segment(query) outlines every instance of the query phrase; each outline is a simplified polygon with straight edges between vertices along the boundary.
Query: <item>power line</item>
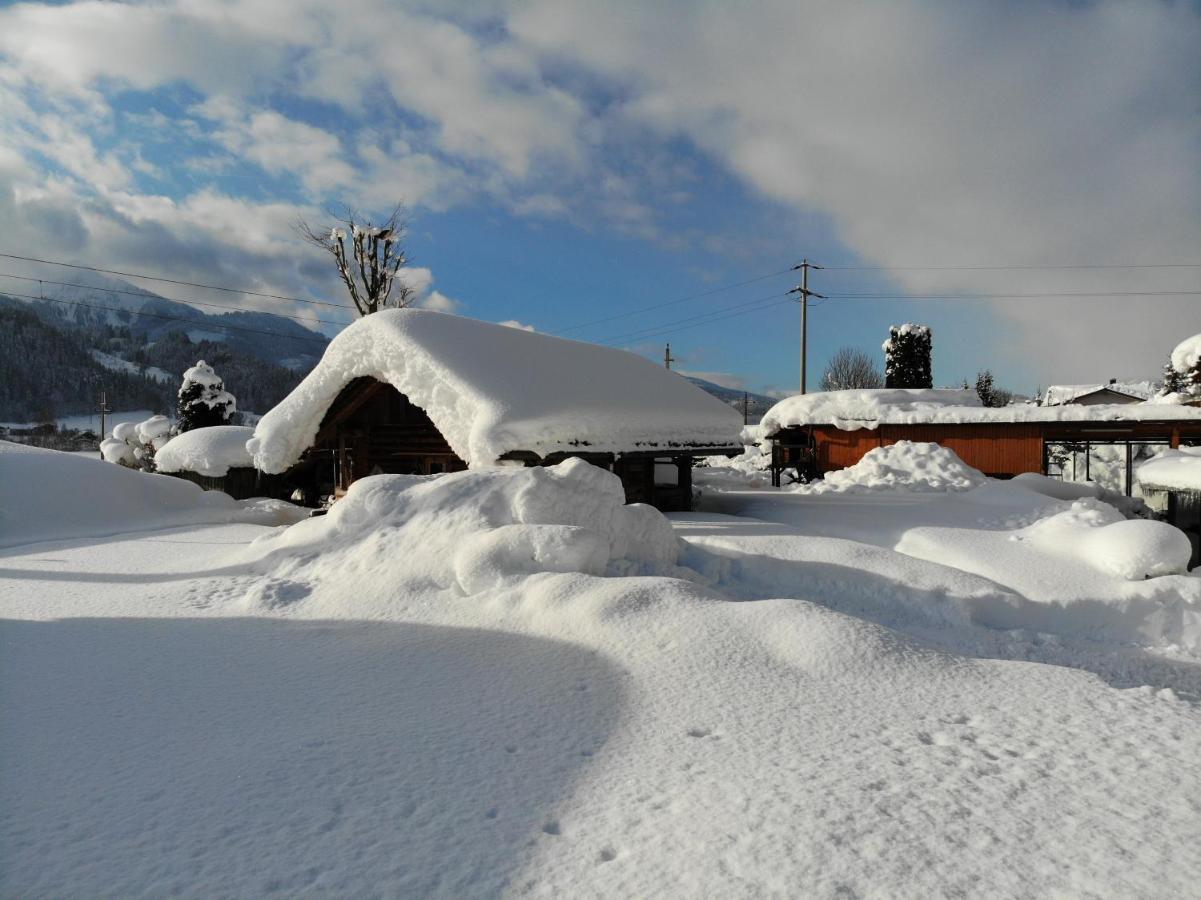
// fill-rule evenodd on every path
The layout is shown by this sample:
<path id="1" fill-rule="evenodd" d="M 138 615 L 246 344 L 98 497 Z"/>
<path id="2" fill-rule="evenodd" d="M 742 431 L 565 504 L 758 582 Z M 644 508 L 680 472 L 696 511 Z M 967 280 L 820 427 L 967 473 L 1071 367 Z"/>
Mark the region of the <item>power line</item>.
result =
<path id="1" fill-rule="evenodd" d="M 314 322 L 331 325 L 344 326 L 349 323 L 334 320 L 312 319 L 302 316 L 278 312 L 268 312 L 260 310 L 249 310 L 245 308 L 189 299 L 180 300 L 149 295 L 136 290 L 126 290 L 106 287 L 100 288 L 90 285 L 42 279 L 4 272 L 0 272 L 0 277 L 10 278 L 28 281 L 37 281 L 39 285 L 46 284 L 81 288 L 91 290 L 101 290 L 107 293 L 123 294 L 152 300 L 157 299 L 189 305 L 195 305 L 246 313 L 260 313 L 280 317 L 284 317 L 304 322 Z M 40 295 L 39 299 L 50 299 Z M 332 306 L 340 306 L 337 304 L 324 304 Z M 352 309 L 346 306 L 342 308 Z"/>
<path id="2" fill-rule="evenodd" d="M 926 266 L 845 266 L 832 265 L 825 268 L 829 271 L 1007 271 L 1032 270 L 1148 269 L 1201 268 L 1201 263 L 1159 263 L 1155 264 L 1058 264 L 1036 265 L 948 265 Z"/>
<path id="3" fill-rule="evenodd" d="M 739 282 L 725 285 L 702 292 L 682 297 L 665 302 L 639 308 L 625 312 L 579 324 L 548 333 L 554 335 L 558 335 L 650 311 L 698 299 L 786 274 L 794 270 L 794 266 L 785 269 Z"/>
<path id="4" fill-rule="evenodd" d="M 1038 298 L 1044 299 L 1094 297 L 1140 297 L 1163 296 L 1201 296 L 1201 290 L 1167 290 L 1165 291 L 1089 291 L 1067 292 L 991 293 L 900 294 L 892 293 L 844 293 L 827 295 L 830 299 L 849 300 L 962 300 L 985 299 L 1015 299 Z"/>
<path id="5" fill-rule="evenodd" d="M 350 308 L 348 305 L 255 291 L 247 289 L 239 289 L 197 282 L 179 280 L 162 277 L 102 268 L 0 252 L 0 258 L 5 258 L 48 265 L 53 265 L 82 270 L 171 284 L 285 301 Z"/>
<path id="6" fill-rule="evenodd" d="M 643 329 L 598 340 L 596 343 L 620 343 L 635 339 L 649 338 L 663 335 L 762 310 L 787 302 L 792 302 L 789 296 L 777 293 L 767 297 L 763 297 L 739 304 L 728 312 L 716 311 L 671 321 Z"/>
<path id="7" fill-rule="evenodd" d="M 10 293 L 6 296 L 85 307 L 86 308 L 120 312 L 135 316 L 142 316 L 184 322 L 199 328 L 217 328 L 278 337 L 291 340 L 307 341 L 324 345 L 329 344 L 327 339 L 315 337 L 311 338 L 297 335 L 289 335 L 277 332 L 205 321 L 157 313 L 141 312 L 133 312 L 125 308 L 86 303 L 82 301 L 41 297 L 25 294 Z"/>

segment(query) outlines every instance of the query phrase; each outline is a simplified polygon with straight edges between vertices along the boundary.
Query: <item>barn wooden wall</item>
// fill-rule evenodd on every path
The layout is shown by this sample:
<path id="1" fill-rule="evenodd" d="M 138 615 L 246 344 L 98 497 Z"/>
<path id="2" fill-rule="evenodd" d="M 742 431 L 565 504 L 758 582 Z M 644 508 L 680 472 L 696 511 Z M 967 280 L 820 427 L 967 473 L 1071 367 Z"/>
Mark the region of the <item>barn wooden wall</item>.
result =
<path id="1" fill-rule="evenodd" d="M 968 465 L 990 475 L 1013 475 L 1025 472 L 1042 472 L 1042 438 L 1040 424 L 1001 424 L 883 425 L 874 430 L 843 431 L 831 426 L 815 426 L 814 431 L 819 469 L 824 472 L 847 467 L 854 464 L 871 449 L 905 440 L 937 443 L 954 451 Z"/>

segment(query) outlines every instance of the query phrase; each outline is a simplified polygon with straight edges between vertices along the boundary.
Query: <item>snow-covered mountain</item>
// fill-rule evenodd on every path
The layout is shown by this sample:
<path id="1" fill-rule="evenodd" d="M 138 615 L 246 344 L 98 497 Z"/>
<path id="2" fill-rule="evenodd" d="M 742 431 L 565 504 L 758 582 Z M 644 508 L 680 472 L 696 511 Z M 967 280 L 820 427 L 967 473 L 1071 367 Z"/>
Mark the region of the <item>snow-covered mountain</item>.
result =
<path id="1" fill-rule="evenodd" d="M 52 325 L 84 328 L 109 327 L 129 330 L 135 338 L 150 344 L 168 334 L 183 332 L 194 342 L 207 341 L 227 344 L 233 350 L 253 356 L 265 362 L 298 370 L 310 368 L 322 354 L 328 338 L 290 318 L 259 311 L 211 312 L 166 298 L 121 279 L 89 272 L 71 274 L 72 285 L 44 285 L 42 289 L 44 300 L 19 298 Z M 232 300 L 219 297 L 212 302 L 222 305 L 234 305 Z"/>

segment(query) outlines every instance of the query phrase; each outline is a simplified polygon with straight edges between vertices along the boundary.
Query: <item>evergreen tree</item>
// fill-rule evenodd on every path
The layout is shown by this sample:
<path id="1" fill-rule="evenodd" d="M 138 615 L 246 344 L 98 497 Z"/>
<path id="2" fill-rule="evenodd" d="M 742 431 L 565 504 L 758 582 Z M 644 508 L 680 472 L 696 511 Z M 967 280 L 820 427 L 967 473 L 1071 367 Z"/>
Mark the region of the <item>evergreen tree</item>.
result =
<path id="1" fill-rule="evenodd" d="M 1186 386 L 1185 380 L 1182 376 L 1173 366 L 1170 358 L 1165 364 L 1163 372 L 1163 382 L 1159 392 L 1160 396 L 1176 393 L 1183 392 Z"/>
<path id="2" fill-rule="evenodd" d="M 997 406 L 996 397 L 994 390 L 994 378 L 990 370 L 986 369 L 978 373 L 975 389 L 982 406 L 987 407 L 992 407 Z"/>
<path id="3" fill-rule="evenodd" d="M 885 387 L 890 388 L 932 388 L 932 333 L 929 327 L 923 325 L 905 324 L 890 327 L 890 337 L 883 345 L 885 356 Z"/>
<path id="4" fill-rule="evenodd" d="M 236 401 L 233 395 L 224 390 L 223 381 L 203 359 L 185 372 L 178 396 L 177 419 L 177 432 L 182 433 L 197 428 L 231 424 L 236 407 Z"/>

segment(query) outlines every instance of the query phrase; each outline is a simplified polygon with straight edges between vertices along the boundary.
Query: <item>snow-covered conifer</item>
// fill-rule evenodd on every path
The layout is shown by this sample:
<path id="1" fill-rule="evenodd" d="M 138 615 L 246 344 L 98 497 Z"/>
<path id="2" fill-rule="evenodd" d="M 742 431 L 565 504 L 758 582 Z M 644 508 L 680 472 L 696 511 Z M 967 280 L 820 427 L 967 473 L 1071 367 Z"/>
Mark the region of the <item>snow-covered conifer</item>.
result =
<path id="1" fill-rule="evenodd" d="M 1158 394 L 1161 396 L 1183 392 L 1185 385 L 1184 378 L 1172 365 L 1171 358 L 1164 366 L 1162 383 Z"/>
<path id="2" fill-rule="evenodd" d="M 224 389 L 223 381 L 203 359 L 185 372 L 178 396 L 177 431 L 181 433 L 197 428 L 230 424 L 236 409 L 236 398 Z"/>
<path id="3" fill-rule="evenodd" d="M 932 331 L 927 325 L 904 324 L 890 327 L 890 337 L 883 345 L 885 356 L 885 386 L 889 388 L 929 388 L 933 387 L 931 362 L 932 346 Z"/>
<path id="4" fill-rule="evenodd" d="M 975 389 L 982 406 L 987 407 L 991 407 L 999 405 L 996 401 L 994 389 L 994 378 L 990 370 L 986 369 L 978 373 Z"/>

